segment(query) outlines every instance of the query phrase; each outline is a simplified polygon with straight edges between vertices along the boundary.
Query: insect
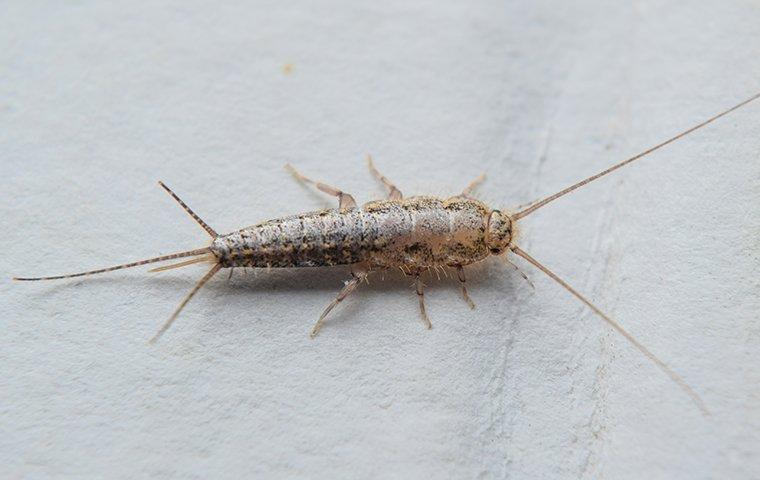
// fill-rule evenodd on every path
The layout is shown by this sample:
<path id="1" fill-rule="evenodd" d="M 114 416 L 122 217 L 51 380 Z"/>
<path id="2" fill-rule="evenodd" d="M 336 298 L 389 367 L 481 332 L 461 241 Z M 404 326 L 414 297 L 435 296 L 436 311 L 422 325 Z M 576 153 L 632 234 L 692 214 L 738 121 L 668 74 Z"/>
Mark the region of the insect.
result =
<path id="1" fill-rule="evenodd" d="M 303 176 L 290 165 L 286 166 L 297 179 L 337 198 L 339 207 L 274 219 L 227 234 L 220 235 L 200 218 L 163 182 L 158 183 L 212 238 L 209 246 L 105 268 L 60 276 L 13 278 L 18 281 L 52 280 L 79 277 L 183 258 L 190 259 L 150 270 L 156 272 L 202 263 L 212 263 L 211 268 L 186 296 L 149 342 L 155 342 L 172 324 L 189 301 L 222 268 L 246 267 L 263 268 L 318 267 L 350 265 L 351 276 L 337 295 L 321 314 L 311 330 L 311 338 L 317 335 L 329 313 L 374 272 L 397 268 L 413 278 L 421 318 L 427 329 L 432 326 L 425 309 L 424 286 L 420 278 L 423 272 L 443 267 L 456 269 L 463 299 L 474 308 L 466 287 L 465 267 L 493 256 L 505 257 L 511 252 L 533 265 L 586 305 L 666 374 L 684 391 L 704 414 L 708 414 L 704 402 L 682 378 L 616 322 L 556 274 L 518 246 L 515 233 L 519 220 L 559 198 L 647 155 L 703 127 L 760 97 L 756 94 L 740 103 L 667 140 L 590 177 L 512 213 L 490 208 L 472 196 L 473 189 L 484 179 L 482 175 L 469 184 L 459 195 L 446 199 L 427 196 L 405 197 L 395 185 L 377 170 L 368 155 L 368 165 L 371 172 L 388 190 L 388 199 L 370 202 L 359 207 L 352 196 L 339 189 Z"/>

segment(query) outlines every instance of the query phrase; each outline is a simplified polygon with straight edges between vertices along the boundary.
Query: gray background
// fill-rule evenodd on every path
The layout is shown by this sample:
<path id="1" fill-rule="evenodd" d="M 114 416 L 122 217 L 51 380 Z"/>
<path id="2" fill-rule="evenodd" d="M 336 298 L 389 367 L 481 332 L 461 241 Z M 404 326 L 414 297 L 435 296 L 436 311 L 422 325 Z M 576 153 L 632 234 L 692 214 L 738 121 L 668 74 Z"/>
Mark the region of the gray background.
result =
<path id="1" fill-rule="evenodd" d="M 8 276 L 64 273 L 203 246 L 208 238 L 154 183 L 164 179 L 217 231 L 226 232 L 269 218 L 333 205 L 333 200 L 297 185 L 281 168 L 285 161 L 366 201 L 383 195 L 362 161 L 368 152 L 406 194 L 452 195 L 482 171 L 490 176 L 478 193 L 490 205 L 509 208 L 562 188 L 730 106 L 760 89 L 760 4 L 754 1 L 646 2 L 171 2 L 3 2 L 0 6 L 0 165 L 2 169 L 0 300 L 0 475 L 4 478 L 209 478 L 258 477 L 501 478 L 750 478 L 760 473 L 760 285 L 760 103 L 749 107 L 524 219 L 520 243 L 624 324 L 700 392 L 714 416 L 705 419 L 673 383 L 576 300 L 523 262 L 518 262 L 537 285 L 534 292 L 509 268 L 494 260 L 470 270 L 472 295 L 479 308 L 469 312 L 452 280 L 429 280 L 427 302 L 435 329 L 423 330 L 408 278 L 376 279 L 339 308 L 316 341 L 308 340 L 307 331 L 348 274 L 343 269 L 220 275 L 193 301 L 173 329 L 154 347 L 145 343 L 202 273 L 200 265 L 156 275 L 137 269 L 83 281 L 40 284 L 12 284 Z"/>

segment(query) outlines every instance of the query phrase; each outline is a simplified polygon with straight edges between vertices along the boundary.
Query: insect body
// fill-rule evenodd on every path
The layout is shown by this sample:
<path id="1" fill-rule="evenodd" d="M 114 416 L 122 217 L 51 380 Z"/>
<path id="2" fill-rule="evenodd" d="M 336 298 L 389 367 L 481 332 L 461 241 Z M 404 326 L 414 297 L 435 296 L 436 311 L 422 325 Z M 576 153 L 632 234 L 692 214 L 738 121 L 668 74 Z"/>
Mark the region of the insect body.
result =
<path id="1" fill-rule="evenodd" d="M 296 178 L 338 199 L 338 208 L 279 218 L 223 235 L 218 234 L 201 219 L 165 184 L 158 182 L 197 222 L 212 238 L 211 244 L 206 247 L 97 270 L 52 277 L 15 278 L 22 281 L 45 280 L 78 277 L 180 258 L 193 257 L 179 263 L 152 269 L 161 271 L 209 261 L 213 266 L 184 299 L 150 342 L 157 340 L 169 327 L 192 297 L 222 268 L 247 267 L 284 268 L 350 265 L 351 277 L 335 298 L 325 309 L 311 331 L 312 338 L 317 334 L 329 312 L 373 272 L 397 268 L 414 277 L 422 320 L 429 329 L 431 325 L 425 309 L 423 285 L 419 276 L 425 271 L 442 267 L 456 269 L 463 298 L 474 308 L 465 286 L 464 267 L 492 256 L 504 256 L 511 252 L 521 257 L 547 275 L 590 308 L 663 371 L 688 394 L 704 414 L 708 413 L 702 401 L 683 379 L 617 323 L 557 275 L 515 244 L 515 227 L 519 220 L 572 191 L 639 159 L 760 97 L 759 93 L 733 107 L 643 152 L 514 213 L 509 213 L 490 208 L 472 196 L 472 191 L 484 177 L 477 178 L 458 195 L 445 200 L 426 196 L 404 198 L 400 190 L 377 170 L 368 156 L 369 170 L 388 188 L 388 198 L 358 207 L 353 197 L 337 188 L 307 178 L 288 165 L 287 167 Z"/>
<path id="2" fill-rule="evenodd" d="M 445 200 L 421 196 L 404 199 L 371 202 L 361 207 L 319 211 L 276 219 L 215 238 L 210 249 L 224 267 L 317 267 L 368 263 L 377 267 L 402 267 L 411 271 L 439 266 L 454 267 L 480 261 L 489 256 L 491 250 L 501 252 L 511 237 L 509 230 L 488 233 L 490 216 L 499 216 L 500 212 L 491 210 L 479 201 L 462 197 L 455 197 Z M 509 229 L 511 224 L 502 222 L 498 228 Z"/>

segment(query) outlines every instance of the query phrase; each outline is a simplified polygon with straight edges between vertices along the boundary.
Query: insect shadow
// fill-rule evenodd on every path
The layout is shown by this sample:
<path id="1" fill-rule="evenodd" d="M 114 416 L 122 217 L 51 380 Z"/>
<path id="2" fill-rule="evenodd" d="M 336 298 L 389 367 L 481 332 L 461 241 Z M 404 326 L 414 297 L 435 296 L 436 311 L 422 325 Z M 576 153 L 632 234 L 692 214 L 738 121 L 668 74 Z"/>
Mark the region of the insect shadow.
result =
<path id="1" fill-rule="evenodd" d="M 306 292 L 314 292 L 320 294 L 334 291 L 335 286 L 343 283 L 351 268 L 343 268 L 316 268 L 297 271 L 290 269 L 274 269 L 267 271 L 236 269 L 227 279 L 210 286 L 216 299 L 234 298 L 235 304 L 244 305 L 250 301 L 252 305 L 259 300 L 254 294 L 261 293 L 262 298 L 280 292 L 295 294 Z M 478 289 L 478 297 L 488 295 L 488 290 L 497 291 L 503 300 L 510 301 L 517 298 L 520 279 L 503 274 L 512 271 L 495 262 L 487 265 L 479 265 L 479 271 L 468 279 L 468 285 Z M 433 310 L 442 303 L 448 306 L 453 305 L 452 316 L 464 314 L 470 311 L 466 304 L 460 302 L 456 297 L 460 295 L 458 282 L 455 271 L 451 270 L 436 272 L 432 270 L 422 275 L 424 283 L 428 286 L 435 287 L 431 302 Z M 362 286 L 362 298 L 367 299 L 381 296 L 407 293 L 414 282 L 409 276 L 399 271 L 390 271 L 377 276 Z M 342 309 L 333 315 L 331 323 L 337 325 L 352 320 L 362 308 L 361 299 L 346 302 Z M 415 304 L 405 294 L 402 298 L 407 299 L 410 309 Z M 458 301 L 452 303 L 451 297 Z"/>

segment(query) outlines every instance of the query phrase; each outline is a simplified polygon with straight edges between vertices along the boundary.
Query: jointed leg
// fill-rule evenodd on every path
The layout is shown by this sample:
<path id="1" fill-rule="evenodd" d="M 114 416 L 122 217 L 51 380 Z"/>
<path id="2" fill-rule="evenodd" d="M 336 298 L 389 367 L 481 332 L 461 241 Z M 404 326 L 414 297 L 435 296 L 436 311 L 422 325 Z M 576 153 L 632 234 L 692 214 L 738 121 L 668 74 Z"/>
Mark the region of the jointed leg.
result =
<path id="1" fill-rule="evenodd" d="M 469 295 L 465 284 L 466 280 L 464 270 L 462 266 L 458 264 L 457 269 L 458 278 L 460 282 L 462 295 L 464 300 L 465 300 L 471 309 L 475 309 L 475 305 Z"/>
<path id="2" fill-rule="evenodd" d="M 339 201 L 339 209 L 356 207 L 357 205 L 354 199 L 351 195 L 344 192 L 339 189 L 323 183 L 315 181 L 301 174 L 290 164 L 286 164 L 285 167 L 297 180 L 314 185 L 316 188 L 329 195 L 337 197 Z"/>
<path id="3" fill-rule="evenodd" d="M 311 330 L 310 337 L 314 339 L 321 329 L 325 319 L 330 312 L 351 293 L 355 290 L 358 285 L 367 277 L 368 272 L 364 271 L 354 273 L 352 271 L 352 278 L 345 285 L 334 300 L 327 306 Z"/>
<path id="4" fill-rule="evenodd" d="M 402 192 L 386 177 L 381 174 L 375 167 L 371 155 L 367 155 L 367 159 L 369 168 L 372 174 L 380 181 L 389 189 L 389 200 L 399 200 L 403 198 Z"/>
<path id="5" fill-rule="evenodd" d="M 471 195 L 472 191 L 481 183 L 485 180 L 486 176 L 485 174 L 482 174 L 468 184 L 468 185 L 463 191 L 460 196 L 468 198 L 472 198 Z"/>
<path id="6" fill-rule="evenodd" d="M 420 278 L 420 273 L 416 271 L 415 276 L 415 286 L 417 295 L 418 295 L 420 311 L 422 320 L 425 325 L 427 329 L 431 329 L 432 325 L 426 312 L 424 301 L 424 285 Z"/>

